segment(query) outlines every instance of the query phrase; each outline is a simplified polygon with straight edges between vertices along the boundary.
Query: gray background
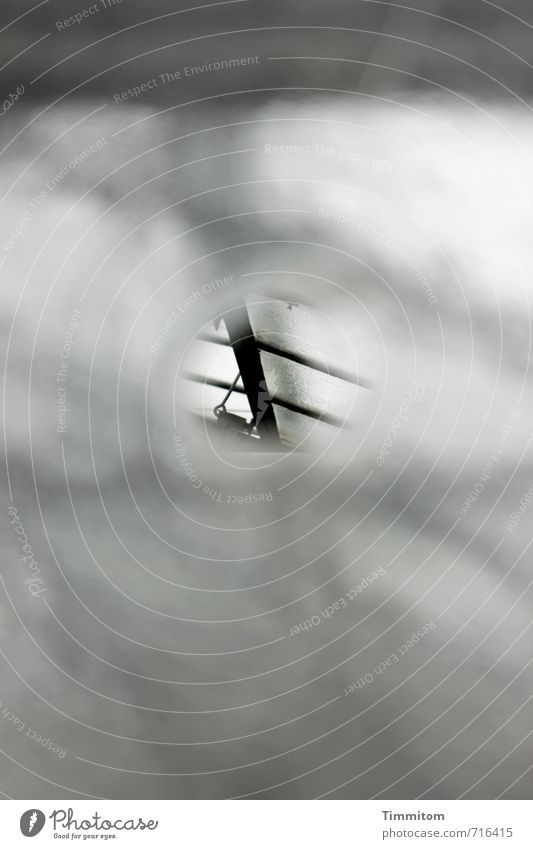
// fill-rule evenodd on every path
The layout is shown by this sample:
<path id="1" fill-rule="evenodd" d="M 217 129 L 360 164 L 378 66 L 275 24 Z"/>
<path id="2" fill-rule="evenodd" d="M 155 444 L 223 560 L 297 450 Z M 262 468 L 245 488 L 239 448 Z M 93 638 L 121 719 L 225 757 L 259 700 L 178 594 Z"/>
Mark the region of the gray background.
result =
<path id="1" fill-rule="evenodd" d="M 4 91 L 25 84 L 26 94 L 0 119 L 3 245 L 46 183 L 99 138 L 105 146 L 68 171 L 3 257 L 0 320 L 5 387 L 5 453 L 2 460 L 1 792 L 13 798 L 371 798 L 531 798 L 531 521 L 527 509 L 513 533 L 505 528 L 531 486 L 530 285 L 531 15 L 527 3 L 417 3 L 424 14 L 376 3 L 242 2 L 146 22 L 181 7 L 126 1 L 60 33 L 54 23 L 84 6 L 49 3 L 8 25 L 30 5 L 2 4 Z M 316 453 L 270 458 L 268 469 L 237 469 L 245 460 L 216 457 L 201 428 L 189 421 L 180 377 L 180 359 L 199 330 L 259 278 L 266 290 L 307 304 L 338 321 L 353 341 L 355 365 L 374 385 L 356 405 L 352 431 L 331 433 L 320 458 Z M 112 95 L 166 71 L 222 58 L 257 55 L 261 63 L 238 70 L 206 74 L 115 104 Z M 157 356 L 148 350 L 172 310 L 207 281 L 234 273 L 234 288 L 204 296 L 179 318 Z M 67 431 L 58 435 L 56 376 L 70 316 L 81 307 L 67 375 Z M 46 593 L 33 599 L 8 511 L 14 502 L 42 573 Z M 386 572 L 347 606 L 308 631 L 289 637 L 292 626 L 319 614 L 380 566 Z M 344 688 L 372 671 L 429 621 L 437 626 L 382 675 L 347 697 Z M 411 401 L 382 466 L 376 461 L 414 379 L 425 387 L 421 403 Z M 333 155 L 265 155 L 264 144 L 326 144 Z M 172 445 L 179 433 L 202 488 L 194 489 Z M 227 504 L 227 495 L 273 493 L 272 502 Z M 513 409 L 518 412 L 489 475 L 482 478 Z M 29 728 L 68 752 L 61 758 L 31 738 Z M 349 220 L 341 223 L 319 217 L 321 207 Z M 483 479 L 482 491 L 467 510 L 461 506 Z M 343 148 L 359 155 L 355 164 L 341 158 Z M 437 297 L 430 304 L 421 274 Z M 271 61 L 283 56 L 328 58 Z"/>

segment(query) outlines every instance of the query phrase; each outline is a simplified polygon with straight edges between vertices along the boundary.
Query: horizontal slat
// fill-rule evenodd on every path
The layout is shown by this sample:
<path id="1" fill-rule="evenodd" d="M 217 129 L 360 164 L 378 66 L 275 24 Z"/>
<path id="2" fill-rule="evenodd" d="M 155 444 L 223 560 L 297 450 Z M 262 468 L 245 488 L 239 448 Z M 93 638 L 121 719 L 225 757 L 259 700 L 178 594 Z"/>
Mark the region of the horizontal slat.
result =
<path id="1" fill-rule="evenodd" d="M 310 368 L 316 371 L 366 389 L 370 389 L 372 385 L 368 381 L 343 370 L 335 368 L 328 369 L 320 362 L 309 357 L 305 357 L 301 355 L 278 348 L 256 339 L 256 345 L 258 350 L 274 355 Z M 206 332 L 197 337 L 203 341 L 228 347 L 230 342 L 207 332 Z"/>
<path id="2" fill-rule="evenodd" d="M 318 420 L 335 427 L 345 427 L 345 420 L 330 414 L 307 408 L 301 407 L 287 400 L 274 396 L 272 399 L 272 403 L 290 411 L 302 415 Z M 222 389 L 227 391 L 231 385 L 229 382 L 212 378 L 205 377 L 199 374 L 191 373 L 184 374 L 185 379 Z M 244 394 L 244 389 L 237 386 L 234 391 Z"/>

